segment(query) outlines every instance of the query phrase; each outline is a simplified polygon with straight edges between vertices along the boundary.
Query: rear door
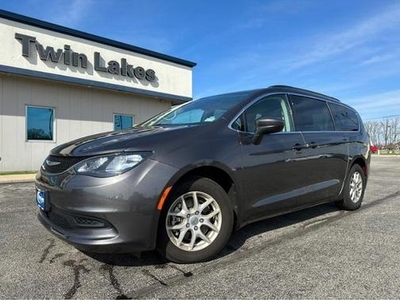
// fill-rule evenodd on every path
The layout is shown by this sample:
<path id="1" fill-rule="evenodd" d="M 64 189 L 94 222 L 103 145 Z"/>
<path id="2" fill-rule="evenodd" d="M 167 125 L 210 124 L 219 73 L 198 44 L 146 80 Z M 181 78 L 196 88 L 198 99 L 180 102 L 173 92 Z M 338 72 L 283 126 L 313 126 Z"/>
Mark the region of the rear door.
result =
<path id="1" fill-rule="evenodd" d="M 351 153 L 363 153 L 363 146 L 357 141 L 363 140 L 360 137 L 361 133 L 359 119 L 357 113 L 353 110 L 343 105 L 334 103 L 328 103 L 334 120 L 335 125 L 335 129 L 338 133 L 342 135 L 347 142 L 348 152 L 349 157 L 348 162 L 347 169 L 349 168 L 350 159 Z M 346 174 L 347 176 L 347 170 Z"/>
<path id="2" fill-rule="evenodd" d="M 303 203 L 300 204 L 305 206 L 329 199 L 339 195 L 346 172 L 348 160 L 348 138 L 341 132 L 335 130 L 335 126 L 327 102 L 321 100 L 295 95 L 290 95 L 290 99 L 293 111 L 294 125 L 296 130 L 301 132 L 307 146 L 303 151 L 306 155 L 307 165 L 306 171 L 309 182 L 304 188 L 306 196 L 302 198 Z"/>

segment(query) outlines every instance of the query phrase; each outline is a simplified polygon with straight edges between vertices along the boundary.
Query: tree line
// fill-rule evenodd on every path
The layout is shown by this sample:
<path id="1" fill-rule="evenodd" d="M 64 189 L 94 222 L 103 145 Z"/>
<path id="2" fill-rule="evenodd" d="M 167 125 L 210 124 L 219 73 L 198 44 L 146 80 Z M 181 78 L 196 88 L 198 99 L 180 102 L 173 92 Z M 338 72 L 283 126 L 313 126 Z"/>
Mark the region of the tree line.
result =
<path id="1" fill-rule="evenodd" d="M 364 123 L 366 129 L 371 139 L 371 143 L 383 149 L 397 149 L 400 145 L 400 117 L 395 117 L 391 118 L 385 118 L 379 121 L 368 121 Z"/>

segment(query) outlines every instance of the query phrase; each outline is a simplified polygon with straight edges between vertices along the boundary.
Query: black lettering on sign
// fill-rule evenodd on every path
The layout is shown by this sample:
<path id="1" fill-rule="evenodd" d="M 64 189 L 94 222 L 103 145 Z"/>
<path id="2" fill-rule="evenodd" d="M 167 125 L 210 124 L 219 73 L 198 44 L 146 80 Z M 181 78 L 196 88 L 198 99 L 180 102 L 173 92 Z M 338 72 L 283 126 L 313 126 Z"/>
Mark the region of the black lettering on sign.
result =
<path id="1" fill-rule="evenodd" d="M 156 77 L 155 76 L 155 71 L 151 69 L 148 69 L 146 72 L 146 79 L 150 82 L 155 81 Z"/>
<path id="2" fill-rule="evenodd" d="M 15 35 L 15 38 L 21 41 L 22 43 L 22 55 L 26 57 L 30 57 L 30 43 L 35 43 L 37 38 L 29 36 L 17 33 Z"/>
<path id="3" fill-rule="evenodd" d="M 94 55 L 94 69 L 97 71 L 103 72 L 107 72 L 107 69 L 104 64 L 101 63 L 100 58 L 101 60 L 100 54 L 99 52 L 95 52 Z"/>
<path id="4" fill-rule="evenodd" d="M 72 58 L 72 54 L 71 49 L 69 45 L 64 45 L 64 64 L 66 65 L 70 65 L 71 63 Z"/>
<path id="5" fill-rule="evenodd" d="M 80 66 L 83 68 L 87 68 L 87 60 L 88 62 L 86 55 L 82 54 L 79 54 L 75 52 L 73 52 L 73 66 L 78 67 L 80 61 Z"/>
<path id="6" fill-rule="evenodd" d="M 135 77 L 141 80 L 145 78 L 145 76 L 146 72 L 145 72 L 144 68 L 143 68 L 139 66 L 140 67 L 136 67 L 134 70 L 134 73 Z"/>
<path id="7" fill-rule="evenodd" d="M 109 61 L 108 64 L 109 65 L 108 68 L 107 67 L 109 73 L 114 74 L 118 74 L 119 76 L 120 72 L 120 66 L 118 62 L 116 61 Z"/>
<path id="8" fill-rule="evenodd" d="M 56 53 L 56 50 L 55 52 L 53 47 L 46 47 L 46 50 L 41 44 L 37 43 L 36 44 L 37 51 L 39 55 L 40 60 L 47 61 L 50 59 L 53 62 L 57 63 L 61 60 L 62 50 L 63 49 L 58 49 Z"/>
<path id="9" fill-rule="evenodd" d="M 88 59 L 86 55 L 82 53 L 77 53 L 72 50 L 70 45 L 65 44 L 63 49 L 55 49 L 49 45 L 45 47 L 36 40 L 36 37 L 15 33 L 15 39 L 21 41 L 22 47 L 22 56 L 29 57 L 32 55 L 31 48 L 31 44 L 35 44 L 36 51 L 40 59 L 44 61 L 50 61 L 55 63 L 59 63 L 61 62 L 68 66 L 80 67 L 86 69 L 88 65 Z M 134 78 L 134 77 L 140 80 L 155 81 L 157 77 L 153 69 L 146 69 L 141 66 L 134 66 L 128 63 L 126 58 L 121 58 L 121 63 L 112 59 L 106 63 L 99 53 L 101 52 L 94 52 L 94 70 L 101 72 L 107 72 L 111 74 L 119 75 Z"/>

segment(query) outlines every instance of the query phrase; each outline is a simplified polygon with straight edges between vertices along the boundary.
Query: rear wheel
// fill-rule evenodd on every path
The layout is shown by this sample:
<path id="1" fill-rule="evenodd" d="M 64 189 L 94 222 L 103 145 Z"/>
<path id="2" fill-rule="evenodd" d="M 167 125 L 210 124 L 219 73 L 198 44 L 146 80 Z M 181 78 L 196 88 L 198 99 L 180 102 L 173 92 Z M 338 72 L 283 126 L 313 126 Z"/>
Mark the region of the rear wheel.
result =
<path id="1" fill-rule="evenodd" d="M 360 166 L 356 164 L 351 168 L 347 178 L 345 184 L 343 192 L 343 200 L 336 202 L 339 207 L 346 210 L 354 210 L 358 209 L 361 205 L 363 198 L 366 185 L 366 180 L 364 171 Z"/>
<path id="2" fill-rule="evenodd" d="M 171 194 L 163 212 L 160 222 L 158 249 L 168 260 L 179 263 L 193 263 L 208 260 L 215 256 L 225 245 L 229 239 L 233 226 L 233 213 L 230 204 L 229 198 L 225 191 L 215 182 L 207 178 L 193 177 L 179 185 Z"/>

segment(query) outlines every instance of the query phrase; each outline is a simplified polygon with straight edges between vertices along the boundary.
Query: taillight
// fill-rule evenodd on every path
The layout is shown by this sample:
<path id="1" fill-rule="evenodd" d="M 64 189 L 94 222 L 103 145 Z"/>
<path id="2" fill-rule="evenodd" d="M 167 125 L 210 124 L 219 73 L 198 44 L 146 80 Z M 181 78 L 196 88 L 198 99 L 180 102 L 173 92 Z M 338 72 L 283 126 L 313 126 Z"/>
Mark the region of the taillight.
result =
<path id="1" fill-rule="evenodd" d="M 378 149 L 378 147 L 373 145 L 370 145 L 370 150 L 372 153 L 376 153 Z"/>

